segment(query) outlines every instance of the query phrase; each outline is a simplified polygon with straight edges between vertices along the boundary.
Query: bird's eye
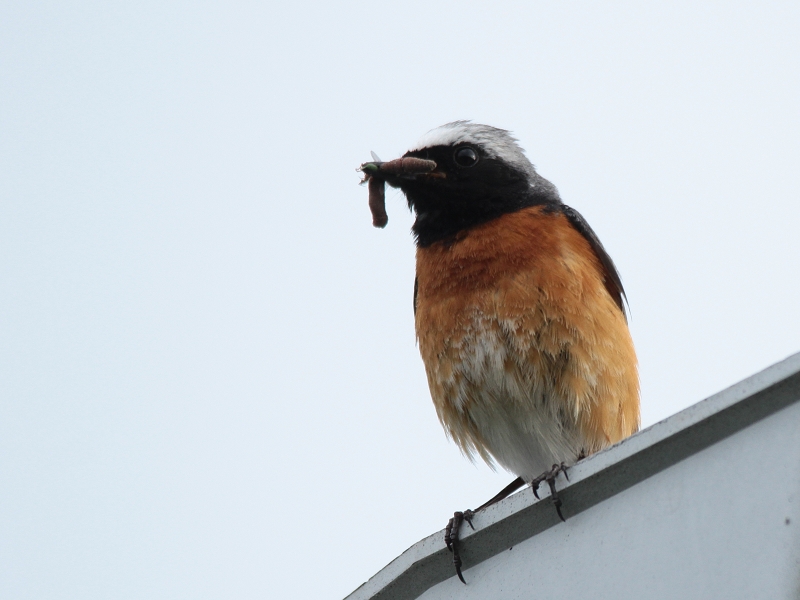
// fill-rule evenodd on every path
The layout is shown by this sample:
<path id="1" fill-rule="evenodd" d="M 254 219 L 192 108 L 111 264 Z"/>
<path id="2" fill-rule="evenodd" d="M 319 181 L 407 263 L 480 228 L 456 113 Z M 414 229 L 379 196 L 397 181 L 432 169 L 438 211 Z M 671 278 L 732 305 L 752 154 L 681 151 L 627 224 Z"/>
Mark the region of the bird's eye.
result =
<path id="1" fill-rule="evenodd" d="M 478 161 L 478 156 L 476 151 L 470 147 L 462 147 L 455 151 L 454 158 L 457 165 L 463 167 L 470 167 L 475 165 Z"/>

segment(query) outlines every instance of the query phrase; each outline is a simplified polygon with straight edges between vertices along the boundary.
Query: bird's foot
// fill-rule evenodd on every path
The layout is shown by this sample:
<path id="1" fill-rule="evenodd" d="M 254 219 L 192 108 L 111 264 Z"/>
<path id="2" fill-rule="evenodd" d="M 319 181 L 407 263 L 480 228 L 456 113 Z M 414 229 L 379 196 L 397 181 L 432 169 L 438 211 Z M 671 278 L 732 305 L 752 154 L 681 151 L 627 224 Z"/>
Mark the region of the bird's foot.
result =
<path id="1" fill-rule="evenodd" d="M 474 531 L 472 520 L 476 513 L 504 499 L 525 485 L 524 479 L 518 477 L 496 495 L 475 510 L 467 510 L 463 512 L 455 512 L 453 517 L 449 521 L 445 529 L 445 543 L 447 547 L 453 554 L 453 562 L 459 579 L 466 584 L 461 571 L 462 563 L 459 551 L 459 533 L 460 527 L 465 520 Z"/>
<path id="2" fill-rule="evenodd" d="M 465 520 L 474 531 L 474 527 L 472 521 L 475 513 L 471 510 L 465 511 L 456 511 L 453 516 L 449 521 L 445 529 L 445 543 L 447 547 L 453 554 L 453 562 L 458 577 L 462 583 L 466 584 L 461 571 L 462 563 L 459 551 L 459 528 Z"/>
<path id="3" fill-rule="evenodd" d="M 555 479 L 559 473 L 563 473 L 568 482 L 567 466 L 563 463 L 553 465 L 551 469 L 543 473 L 532 480 L 531 485 L 532 490 L 536 498 L 539 499 L 538 491 L 539 485 L 543 482 L 547 482 L 551 493 L 551 498 L 561 521 L 566 521 L 561 510 L 562 502 L 557 493 L 555 485 Z"/>

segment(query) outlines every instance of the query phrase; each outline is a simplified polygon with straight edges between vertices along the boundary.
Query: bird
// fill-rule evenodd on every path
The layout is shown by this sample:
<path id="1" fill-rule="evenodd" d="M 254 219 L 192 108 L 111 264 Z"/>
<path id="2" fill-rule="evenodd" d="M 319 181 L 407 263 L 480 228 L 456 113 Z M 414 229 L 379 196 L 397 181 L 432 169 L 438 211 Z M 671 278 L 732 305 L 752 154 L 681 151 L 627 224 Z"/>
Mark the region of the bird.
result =
<path id="1" fill-rule="evenodd" d="M 510 131 L 461 119 L 433 129 L 400 158 L 382 163 L 373 152 L 373 161 L 360 166 L 369 187 L 374 226 L 385 227 L 384 183 L 401 190 L 415 216 L 412 231 L 416 247 L 416 273 L 413 296 L 416 336 L 435 410 L 447 435 L 469 459 L 501 466 L 518 477 L 510 485 L 475 511 L 456 511 L 445 531 L 445 542 L 452 553 L 457 575 L 464 584 L 458 532 L 465 520 L 471 527 L 473 514 L 529 483 L 535 492 L 541 482 L 548 482 L 559 517 L 564 520 L 554 480 L 576 462 L 637 432 L 640 422 L 638 362 L 627 321 L 625 293 L 617 269 L 599 239 L 582 215 L 563 202 L 556 186 L 540 175 Z"/>

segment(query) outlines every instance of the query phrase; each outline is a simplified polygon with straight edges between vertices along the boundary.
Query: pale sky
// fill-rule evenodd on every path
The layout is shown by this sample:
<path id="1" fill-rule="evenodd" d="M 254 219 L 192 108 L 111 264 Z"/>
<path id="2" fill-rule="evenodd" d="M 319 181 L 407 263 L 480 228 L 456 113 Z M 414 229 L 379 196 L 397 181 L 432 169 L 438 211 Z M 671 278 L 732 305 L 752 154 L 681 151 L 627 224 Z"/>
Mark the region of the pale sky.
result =
<path id="1" fill-rule="evenodd" d="M 793 2 L 546 2 L 266 3 L 265 2 L 5 3 L 0 6 L 0 401 L 0 597 L 11 599 L 155 599 L 342 598 L 413 543 L 442 528 L 454 510 L 477 506 L 514 478 L 465 460 L 438 425 L 414 337 L 412 307 L 414 251 L 402 194 L 387 193 L 388 227 L 375 230 L 356 168 L 373 150 L 385 160 L 399 156 L 429 129 L 458 118 L 512 129 L 536 167 L 592 225 L 620 270 L 631 308 L 631 326 L 641 365 L 643 426 L 648 426 L 800 350 L 800 182 L 800 4 Z"/>

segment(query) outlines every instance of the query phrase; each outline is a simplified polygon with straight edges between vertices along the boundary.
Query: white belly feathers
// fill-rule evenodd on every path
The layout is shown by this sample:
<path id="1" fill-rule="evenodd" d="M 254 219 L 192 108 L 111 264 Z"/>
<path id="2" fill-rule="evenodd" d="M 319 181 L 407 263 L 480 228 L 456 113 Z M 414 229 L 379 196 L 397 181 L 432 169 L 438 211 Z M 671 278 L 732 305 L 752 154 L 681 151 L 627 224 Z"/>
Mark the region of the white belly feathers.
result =
<path id="1" fill-rule="evenodd" d="M 537 372 L 533 361 L 526 360 L 527 350 L 519 347 L 520 337 L 514 334 L 514 323 L 500 323 L 476 311 L 458 339 L 450 339 L 436 361 L 426 366 L 430 386 L 439 417 L 447 432 L 470 459 L 478 454 L 491 464 L 493 460 L 511 472 L 529 481 L 557 463 L 573 464 L 584 446 L 574 415 L 568 414 L 564 408 L 572 404 L 559 397 L 550 373 Z"/>

